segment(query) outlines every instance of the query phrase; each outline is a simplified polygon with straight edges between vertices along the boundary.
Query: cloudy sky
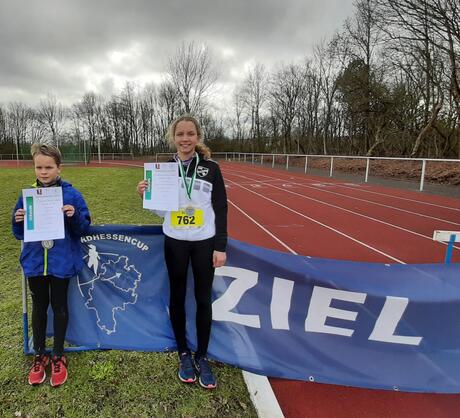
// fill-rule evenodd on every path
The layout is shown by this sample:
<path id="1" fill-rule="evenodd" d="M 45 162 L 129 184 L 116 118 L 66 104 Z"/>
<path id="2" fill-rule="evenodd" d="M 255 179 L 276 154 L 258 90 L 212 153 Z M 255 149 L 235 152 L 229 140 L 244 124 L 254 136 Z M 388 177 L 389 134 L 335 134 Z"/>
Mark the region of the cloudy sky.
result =
<path id="1" fill-rule="evenodd" d="M 219 84 L 221 93 L 230 91 L 233 85 L 242 79 L 248 67 L 259 61 L 269 68 L 278 63 L 295 61 L 310 54 L 314 45 L 331 36 L 353 12 L 353 0 L 0 0 L 0 103 L 19 101 L 33 105 L 48 94 L 53 94 L 61 103 L 68 104 L 78 101 L 86 91 L 94 91 L 107 96 L 120 90 L 127 81 L 136 83 L 141 87 L 148 83 L 159 83 L 164 75 L 167 60 L 183 41 L 195 41 L 209 46 L 221 68 Z"/>

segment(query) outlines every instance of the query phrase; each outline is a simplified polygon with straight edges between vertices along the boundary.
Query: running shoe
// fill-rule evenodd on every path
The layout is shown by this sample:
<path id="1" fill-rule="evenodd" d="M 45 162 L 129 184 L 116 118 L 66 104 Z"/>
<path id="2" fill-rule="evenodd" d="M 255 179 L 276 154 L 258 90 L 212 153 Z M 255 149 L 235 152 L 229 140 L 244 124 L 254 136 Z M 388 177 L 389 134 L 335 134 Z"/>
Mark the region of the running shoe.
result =
<path id="1" fill-rule="evenodd" d="M 203 358 L 195 359 L 195 366 L 199 374 L 199 384 L 204 388 L 208 389 L 212 389 L 216 388 L 217 384 L 216 380 L 212 372 L 211 367 L 208 360 L 204 356 Z"/>
<path id="2" fill-rule="evenodd" d="M 67 379 L 68 375 L 67 368 L 67 361 L 64 355 L 60 356 L 53 355 L 52 359 L 51 372 L 51 381 L 50 379 L 51 386 L 56 387 L 61 385 L 65 383 Z"/>
<path id="3" fill-rule="evenodd" d="M 185 383 L 194 383 L 196 380 L 196 376 L 190 352 L 184 352 L 179 355 L 180 360 L 179 369 L 178 375 L 180 380 Z"/>
<path id="4" fill-rule="evenodd" d="M 35 355 L 33 364 L 29 372 L 28 381 L 29 385 L 38 385 L 44 382 L 46 378 L 46 367 L 49 362 L 49 358 L 45 353 L 40 355 Z"/>

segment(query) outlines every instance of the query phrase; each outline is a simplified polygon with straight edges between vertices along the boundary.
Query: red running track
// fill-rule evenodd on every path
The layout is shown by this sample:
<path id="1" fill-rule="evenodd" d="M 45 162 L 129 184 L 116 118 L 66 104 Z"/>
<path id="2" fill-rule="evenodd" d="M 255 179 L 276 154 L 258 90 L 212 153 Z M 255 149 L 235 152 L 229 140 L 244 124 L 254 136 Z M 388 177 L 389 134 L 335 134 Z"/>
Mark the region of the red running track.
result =
<path id="1" fill-rule="evenodd" d="M 221 162 L 228 190 L 229 208 L 229 233 L 231 237 L 257 245 L 277 250 L 318 257 L 368 262 L 399 263 L 432 263 L 443 262 L 447 245 L 432 241 L 433 230 L 460 230 L 460 200 L 363 184 L 352 184 L 341 181 L 235 163 Z M 402 417 L 443 418 L 460 416 L 460 395 L 406 393 L 365 389 L 271 378 L 271 384 L 285 417 Z M 458 246 L 454 249 L 453 262 L 460 262 L 460 252 Z"/>

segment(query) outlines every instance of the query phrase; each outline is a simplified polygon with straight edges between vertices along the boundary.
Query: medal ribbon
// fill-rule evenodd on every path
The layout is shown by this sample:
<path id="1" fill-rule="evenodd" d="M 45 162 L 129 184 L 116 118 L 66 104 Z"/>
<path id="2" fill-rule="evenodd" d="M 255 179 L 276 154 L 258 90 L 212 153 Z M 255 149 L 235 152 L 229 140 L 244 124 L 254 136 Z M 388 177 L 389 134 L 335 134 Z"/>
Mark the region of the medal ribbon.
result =
<path id="1" fill-rule="evenodd" d="M 190 183 L 187 179 L 188 170 L 189 170 L 191 163 L 192 165 L 193 160 L 190 162 L 187 168 L 186 172 L 184 172 L 184 169 L 181 161 L 179 159 L 179 167 L 183 183 L 184 183 L 185 188 L 187 195 L 191 201 L 191 196 L 193 188 L 193 185 L 195 181 L 197 172 L 197 169 L 199 161 L 199 157 L 197 153 L 195 153 L 196 159 L 196 163 L 194 171 Z"/>

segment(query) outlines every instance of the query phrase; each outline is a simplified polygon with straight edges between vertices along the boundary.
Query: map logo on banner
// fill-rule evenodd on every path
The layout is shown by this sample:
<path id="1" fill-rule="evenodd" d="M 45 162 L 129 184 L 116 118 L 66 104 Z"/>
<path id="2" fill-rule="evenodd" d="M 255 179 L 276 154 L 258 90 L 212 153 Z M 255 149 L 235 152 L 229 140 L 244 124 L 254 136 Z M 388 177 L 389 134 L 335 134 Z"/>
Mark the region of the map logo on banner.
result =
<path id="1" fill-rule="evenodd" d="M 99 253 L 95 244 L 89 244 L 83 248 L 88 253 L 83 257 L 86 262 L 88 269 L 83 270 L 78 277 L 78 288 L 85 301 L 86 308 L 94 311 L 97 319 L 97 325 L 99 329 L 109 335 L 116 332 L 117 320 L 117 315 L 122 315 L 128 305 L 132 305 L 136 304 L 138 298 L 137 289 L 142 277 L 142 275 L 130 261 L 128 256 L 114 253 L 103 252 Z M 101 298 L 105 299 L 105 295 L 107 292 L 107 285 L 112 290 L 114 295 L 116 295 L 113 299 L 113 305 L 107 309 L 107 305 L 101 302 Z M 101 255 L 103 256 L 103 261 L 100 265 Z M 94 275 L 88 275 L 88 271 L 94 273 Z"/>

